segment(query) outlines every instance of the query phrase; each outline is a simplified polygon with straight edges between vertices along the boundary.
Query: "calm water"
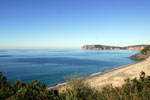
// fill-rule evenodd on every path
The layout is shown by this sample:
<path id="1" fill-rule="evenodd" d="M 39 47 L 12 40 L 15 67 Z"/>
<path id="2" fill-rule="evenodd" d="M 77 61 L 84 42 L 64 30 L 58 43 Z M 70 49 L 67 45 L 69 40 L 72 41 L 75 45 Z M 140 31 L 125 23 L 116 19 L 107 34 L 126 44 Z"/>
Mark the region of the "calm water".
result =
<path id="1" fill-rule="evenodd" d="M 68 77 L 76 73 L 76 72 L 81 75 L 89 75 L 98 72 L 107 70 L 118 67 L 123 65 L 135 63 L 137 61 L 133 60 L 132 60 L 128 57 L 130 56 L 138 52 L 138 51 L 118 50 L 109 50 L 99 51 L 69 50 L 0 50 L 0 72 L 1 70 L 6 77 L 12 82 L 15 80 L 23 80 L 24 82 L 28 82 L 32 80 L 37 80 L 47 84 L 47 86 L 51 86 L 57 84 L 58 82 L 62 82 Z"/>

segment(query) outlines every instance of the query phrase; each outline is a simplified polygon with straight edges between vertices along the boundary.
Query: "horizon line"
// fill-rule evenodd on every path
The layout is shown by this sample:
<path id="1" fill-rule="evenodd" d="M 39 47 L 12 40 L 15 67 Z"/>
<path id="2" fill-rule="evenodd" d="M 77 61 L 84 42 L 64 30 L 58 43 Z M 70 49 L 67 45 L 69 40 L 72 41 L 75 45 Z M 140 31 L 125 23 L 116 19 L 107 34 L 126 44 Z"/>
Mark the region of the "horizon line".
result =
<path id="1" fill-rule="evenodd" d="M 150 44 L 142 44 L 128 45 L 111 45 L 107 44 L 109 45 L 97 44 L 85 44 L 87 45 L 77 46 L 62 46 L 64 47 L 61 46 L 55 47 L 41 46 L 0 46 L 0 49 L 79 49 L 83 46 L 90 45 L 97 45 L 110 46 L 124 47 L 132 46 L 143 45 L 150 45 Z"/>

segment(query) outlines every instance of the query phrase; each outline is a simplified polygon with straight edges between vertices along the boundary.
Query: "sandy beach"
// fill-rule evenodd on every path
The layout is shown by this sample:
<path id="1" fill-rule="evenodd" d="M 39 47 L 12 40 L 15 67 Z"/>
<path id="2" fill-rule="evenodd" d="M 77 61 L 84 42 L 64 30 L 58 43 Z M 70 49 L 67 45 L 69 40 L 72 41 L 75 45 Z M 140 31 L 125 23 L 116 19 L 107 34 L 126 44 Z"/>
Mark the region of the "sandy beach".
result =
<path id="1" fill-rule="evenodd" d="M 99 88 L 103 86 L 108 84 L 112 84 L 114 86 L 120 86 L 124 83 L 124 79 L 130 78 L 131 79 L 132 79 L 136 77 L 138 78 L 142 70 L 143 71 L 147 74 L 145 75 L 150 75 L 150 57 L 145 60 L 141 61 L 137 63 L 126 66 L 121 67 L 117 69 L 112 70 L 101 75 L 102 74 L 98 75 L 97 75 L 94 77 L 87 79 L 87 81 L 89 84 L 90 85 L 95 88 Z"/>

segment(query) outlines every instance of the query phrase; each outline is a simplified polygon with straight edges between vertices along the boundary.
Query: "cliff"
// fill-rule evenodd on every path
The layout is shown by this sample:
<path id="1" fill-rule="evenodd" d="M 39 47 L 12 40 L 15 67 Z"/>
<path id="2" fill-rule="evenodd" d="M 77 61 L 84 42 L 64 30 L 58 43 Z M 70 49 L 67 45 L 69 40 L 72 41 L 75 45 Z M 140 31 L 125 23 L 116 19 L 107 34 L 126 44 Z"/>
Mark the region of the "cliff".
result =
<path id="1" fill-rule="evenodd" d="M 140 53 L 138 53 L 130 57 L 132 59 L 139 60 L 143 60 L 149 57 L 150 57 L 150 46 L 145 47 L 142 51 L 141 49 Z"/>
<path id="2" fill-rule="evenodd" d="M 149 45 L 138 45 L 123 47 L 116 46 L 112 46 L 98 45 L 86 45 L 84 46 L 80 49 L 85 50 L 141 50 L 145 48 L 145 47 Z"/>

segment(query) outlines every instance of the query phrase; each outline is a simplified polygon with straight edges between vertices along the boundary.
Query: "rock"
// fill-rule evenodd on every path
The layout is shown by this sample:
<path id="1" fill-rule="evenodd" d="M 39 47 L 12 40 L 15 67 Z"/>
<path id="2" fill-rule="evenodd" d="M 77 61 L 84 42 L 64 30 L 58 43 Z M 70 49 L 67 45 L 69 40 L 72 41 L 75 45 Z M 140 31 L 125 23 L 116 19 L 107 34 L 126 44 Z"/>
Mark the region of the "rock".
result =
<path id="1" fill-rule="evenodd" d="M 143 60 L 149 57 L 149 55 L 144 55 L 140 53 L 138 53 L 130 57 L 132 59 L 139 60 Z"/>
<path id="2" fill-rule="evenodd" d="M 142 60 L 146 59 L 150 57 L 150 46 L 146 46 L 145 48 L 140 51 L 140 53 L 138 53 L 130 57 L 132 59 L 138 60 Z"/>

